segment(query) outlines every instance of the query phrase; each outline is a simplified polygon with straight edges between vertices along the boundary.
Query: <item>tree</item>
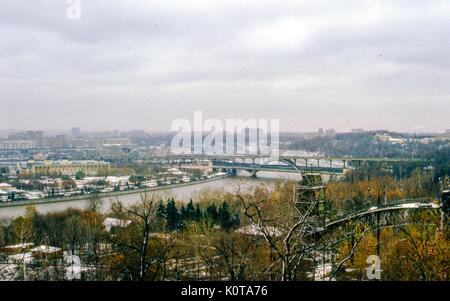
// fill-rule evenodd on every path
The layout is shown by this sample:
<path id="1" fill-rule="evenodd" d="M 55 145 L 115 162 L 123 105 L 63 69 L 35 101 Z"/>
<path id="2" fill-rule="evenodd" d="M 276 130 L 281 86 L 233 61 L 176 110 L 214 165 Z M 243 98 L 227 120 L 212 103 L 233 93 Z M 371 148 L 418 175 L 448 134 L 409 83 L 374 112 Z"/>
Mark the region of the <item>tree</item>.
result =
<path id="1" fill-rule="evenodd" d="M 181 223 L 187 220 L 188 220 L 186 208 L 183 203 L 180 210 L 180 221 Z"/>
<path id="2" fill-rule="evenodd" d="M 3 224 L 0 223 L 0 248 L 5 246 L 5 230 Z"/>
<path id="3" fill-rule="evenodd" d="M 172 259 L 172 253 L 180 254 L 180 250 L 176 246 L 176 241 L 171 234 L 150 235 L 159 227 L 157 213 L 158 208 L 161 203 L 156 201 L 158 197 L 154 195 L 150 195 L 143 193 L 138 203 L 126 209 L 127 219 L 132 221 L 128 227 L 117 227 L 108 237 L 112 244 L 113 255 L 109 259 L 109 266 L 114 270 L 112 274 L 119 279 L 132 280 L 165 280 L 172 266 L 168 264 Z"/>
<path id="4" fill-rule="evenodd" d="M 216 224 L 218 219 L 218 213 L 216 205 L 213 203 L 207 207 L 205 214 L 206 219 L 207 218 L 210 223 L 212 223 Z"/>
<path id="5" fill-rule="evenodd" d="M 103 206 L 103 201 L 97 193 L 95 193 L 90 195 L 87 201 L 86 208 L 87 211 L 94 212 L 100 212 Z"/>
<path id="6" fill-rule="evenodd" d="M 81 218 L 79 222 L 80 226 L 80 239 L 84 242 L 87 249 L 85 253 L 87 261 L 93 263 L 94 265 L 98 265 L 100 260 L 99 255 L 100 244 L 102 240 L 104 233 L 103 217 L 96 211 L 87 210 L 82 213 Z"/>
<path id="7" fill-rule="evenodd" d="M 78 180 L 83 180 L 85 178 L 86 174 L 82 171 L 78 171 L 75 175 L 75 179 Z"/>
<path id="8" fill-rule="evenodd" d="M 281 263 L 281 280 L 286 281 L 290 281 L 298 279 L 298 274 L 305 258 L 311 254 L 314 250 L 310 248 L 307 236 L 308 230 L 314 226 L 310 224 L 310 217 L 317 204 L 317 200 L 312 200 L 305 211 L 301 210 L 294 205 L 296 196 L 294 187 L 287 185 L 284 188 L 284 193 L 273 200 L 269 192 L 265 189 L 258 188 L 244 195 L 238 190 L 236 197 L 241 203 L 245 215 L 252 226 L 264 237 L 270 248 L 275 258 L 275 263 Z M 280 216 L 275 215 L 276 212 L 281 212 Z M 295 210 L 296 214 L 293 213 L 292 206 Z M 274 224 L 279 227 L 274 229 Z M 286 209 L 287 204 L 291 207 Z"/>
<path id="9" fill-rule="evenodd" d="M 195 211 L 195 221 L 199 222 L 200 221 L 202 220 L 204 216 L 200 208 L 200 205 L 197 203 Z"/>
<path id="10" fill-rule="evenodd" d="M 157 209 L 156 212 L 156 216 L 159 218 L 166 218 L 166 207 L 164 205 L 162 200 L 161 199 L 158 203 Z"/>
<path id="11" fill-rule="evenodd" d="M 110 211 L 112 216 L 119 219 L 126 219 L 127 217 L 126 209 L 123 204 L 123 203 L 117 199 L 111 203 Z"/>
<path id="12" fill-rule="evenodd" d="M 218 224 L 223 228 L 227 230 L 228 230 L 236 226 L 239 226 L 239 217 L 238 215 L 234 215 L 230 212 L 230 208 L 227 202 L 223 202 L 218 212 Z"/>
<path id="13" fill-rule="evenodd" d="M 130 175 L 129 182 L 137 186 L 141 186 L 142 182 L 146 181 L 145 180 L 145 177 L 140 175 L 132 175 L 131 177 Z"/>
<path id="14" fill-rule="evenodd" d="M 77 186 L 74 180 L 72 179 L 65 179 L 67 180 L 63 180 L 62 184 L 62 188 L 65 190 L 68 190 L 76 188 Z"/>
<path id="15" fill-rule="evenodd" d="M 132 206 L 128 211 L 131 216 L 140 230 L 141 234 L 141 239 L 137 243 L 137 248 L 139 251 L 140 264 L 139 277 L 141 281 L 144 280 L 149 269 L 150 265 L 147 256 L 151 225 L 156 215 L 156 211 L 155 196 L 153 195 L 150 197 L 145 193 L 141 195 L 140 202 L 136 205 Z"/>
<path id="16" fill-rule="evenodd" d="M 168 201 L 166 209 L 166 219 L 167 221 L 166 226 L 168 231 L 172 231 L 176 230 L 179 224 L 179 214 L 174 200 L 173 198 Z"/>
<path id="17" fill-rule="evenodd" d="M 75 253 L 77 249 L 77 243 L 80 241 L 81 235 L 80 217 L 76 215 L 73 215 L 66 219 L 65 224 L 64 230 L 65 236 L 69 244 L 70 250 L 71 250 L 71 254 L 75 254 Z"/>
<path id="18" fill-rule="evenodd" d="M 187 206 L 186 209 L 186 219 L 189 221 L 194 221 L 196 217 L 196 210 L 193 204 L 193 202 L 191 198 L 190 201 Z"/>
<path id="19" fill-rule="evenodd" d="M 259 247 L 255 237 L 253 236 L 242 235 L 234 232 L 228 233 L 221 231 L 213 237 L 212 245 L 219 256 L 219 264 L 224 267 L 225 273 L 228 274 L 230 281 L 243 281 L 248 280 L 256 276 L 247 274 L 248 270 L 251 270 L 252 262 L 261 250 L 257 247 Z"/>
<path id="20" fill-rule="evenodd" d="M 10 226 L 13 240 L 15 243 L 20 244 L 29 243 L 33 237 L 33 225 L 32 221 L 33 217 L 36 213 L 35 207 L 31 206 L 26 208 L 26 212 L 25 216 L 14 219 Z M 22 272 L 23 280 L 27 280 L 27 274 L 25 262 L 23 259 L 22 266 Z"/>

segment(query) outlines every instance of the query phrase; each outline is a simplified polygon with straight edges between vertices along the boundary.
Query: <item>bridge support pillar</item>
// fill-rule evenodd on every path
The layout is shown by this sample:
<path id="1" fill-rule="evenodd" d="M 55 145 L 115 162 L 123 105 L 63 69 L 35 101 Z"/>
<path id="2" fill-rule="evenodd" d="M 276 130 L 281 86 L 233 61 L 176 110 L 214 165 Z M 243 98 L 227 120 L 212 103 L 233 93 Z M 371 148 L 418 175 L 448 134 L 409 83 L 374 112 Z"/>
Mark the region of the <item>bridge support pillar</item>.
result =
<path id="1" fill-rule="evenodd" d="M 440 230 L 440 231 L 444 233 L 445 233 L 447 229 L 448 220 L 447 216 L 443 210 L 441 212 Z"/>
<path id="2" fill-rule="evenodd" d="M 441 215 L 440 230 L 444 232 L 448 231 L 448 221 L 450 213 L 450 190 L 447 190 L 450 186 L 447 182 L 447 178 L 441 182 L 442 187 L 441 188 L 442 193 L 441 196 Z"/>
<path id="3" fill-rule="evenodd" d="M 376 215 L 376 223 L 377 227 L 376 234 L 377 239 L 376 250 L 376 255 L 379 256 L 380 256 L 380 246 L 381 234 L 380 223 L 380 219 L 381 217 L 379 212 L 377 212 Z M 381 199 L 379 195 L 378 197 L 377 204 L 378 208 L 381 204 Z"/>

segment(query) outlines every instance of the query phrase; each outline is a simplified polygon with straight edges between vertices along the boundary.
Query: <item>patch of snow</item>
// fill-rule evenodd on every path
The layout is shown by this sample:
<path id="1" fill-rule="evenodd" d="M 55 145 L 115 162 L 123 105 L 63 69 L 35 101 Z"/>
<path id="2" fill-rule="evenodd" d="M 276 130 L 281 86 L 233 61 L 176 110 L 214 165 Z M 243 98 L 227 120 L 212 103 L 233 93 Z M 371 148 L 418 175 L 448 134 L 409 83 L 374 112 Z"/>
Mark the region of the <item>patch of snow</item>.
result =
<path id="1" fill-rule="evenodd" d="M 122 220 L 114 218 L 106 218 L 102 225 L 104 225 L 107 232 L 108 232 L 114 227 L 120 227 L 124 228 L 128 227 L 131 223 L 131 221 L 129 220 Z"/>
<path id="2" fill-rule="evenodd" d="M 248 225 L 240 228 L 235 232 L 249 235 L 263 235 L 263 232 L 256 226 L 252 224 L 250 225 Z M 282 231 L 277 228 L 268 226 L 269 227 L 265 227 L 265 229 L 270 236 L 274 237 L 278 237 L 282 235 L 283 234 Z"/>

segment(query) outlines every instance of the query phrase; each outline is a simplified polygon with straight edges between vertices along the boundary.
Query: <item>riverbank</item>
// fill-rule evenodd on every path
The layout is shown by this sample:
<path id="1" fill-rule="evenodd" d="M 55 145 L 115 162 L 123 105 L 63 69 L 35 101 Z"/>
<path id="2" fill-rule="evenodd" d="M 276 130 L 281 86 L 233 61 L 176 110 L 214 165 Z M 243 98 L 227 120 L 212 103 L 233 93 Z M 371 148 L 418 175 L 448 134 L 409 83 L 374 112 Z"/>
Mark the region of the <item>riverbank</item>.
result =
<path id="1" fill-rule="evenodd" d="M 223 175 L 207 179 L 194 181 L 183 183 L 160 186 L 149 188 L 149 187 L 123 191 L 119 191 L 102 193 L 98 193 L 98 197 L 102 199 L 114 197 L 134 194 L 139 195 L 145 192 L 153 192 L 189 186 L 197 185 L 221 180 L 231 177 L 230 175 Z M 69 202 L 79 201 L 88 199 L 90 195 L 88 194 L 74 196 L 54 198 L 47 198 L 31 200 L 18 201 L 8 202 L 4 202 L 0 203 L 0 208 L 23 207 L 31 206 L 36 205 Z"/>

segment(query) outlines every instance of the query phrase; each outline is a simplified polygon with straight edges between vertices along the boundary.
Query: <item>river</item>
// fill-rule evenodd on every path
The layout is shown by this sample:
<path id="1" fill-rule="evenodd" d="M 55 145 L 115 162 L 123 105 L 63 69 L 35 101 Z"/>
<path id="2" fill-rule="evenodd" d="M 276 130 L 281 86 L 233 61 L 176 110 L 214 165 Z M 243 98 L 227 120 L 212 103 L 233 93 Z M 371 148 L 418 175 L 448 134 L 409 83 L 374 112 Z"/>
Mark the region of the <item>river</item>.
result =
<path id="1" fill-rule="evenodd" d="M 234 193 L 239 188 L 243 190 L 248 189 L 263 184 L 273 185 L 277 181 L 297 180 L 301 178 L 298 174 L 284 173 L 262 172 L 258 173 L 258 178 L 249 177 L 248 173 L 242 172 L 237 176 L 220 179 L 213 181 L 159 190 L 155 193 L 164 197 L 173 197 L 178 201 L 188 202 L 191 198 L 195 202 L 201 192 L 212 192 L 217 191 Z M 71 207 L 82 209 L 86 207 L 86 200 L 74 200 L 55 203 L 47 203 L 34 205 L 38 212 L 45 213 L 64 210 Z M 136 203 L 140 197 L 140 193 L 123 195 L 103 199 L 103 212 L 107 212 L 112 202 L 118 200 L 126 206 Z M 14 207 L 8 207 L 0 208 L 0 219 L 6 220 L 24 215 L 27 206 L 16 206 Z"/>

